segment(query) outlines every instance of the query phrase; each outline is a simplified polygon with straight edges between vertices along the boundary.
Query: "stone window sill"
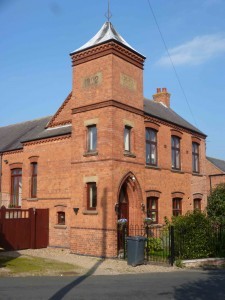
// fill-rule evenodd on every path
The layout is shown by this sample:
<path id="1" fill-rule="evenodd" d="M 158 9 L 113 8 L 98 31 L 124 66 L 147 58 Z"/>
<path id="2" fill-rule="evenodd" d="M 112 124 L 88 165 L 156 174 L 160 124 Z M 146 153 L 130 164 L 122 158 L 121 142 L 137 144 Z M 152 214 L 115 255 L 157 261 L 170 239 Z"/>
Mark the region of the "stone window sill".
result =
<path id="1" fill-rule="evenodd" d="M 151 165 L 145 165 L 146 170 L 147 169 L 151 169 L 160 170 L 162 169 L 157 166 Z"/>
<path id="2" fill-rule="evenodd" d="M 192 172 L 192 175 L 195 176 L 201 177 L 204 176 L 199 173 Z"/>
<path id="3" fill-rule="evenodd" d="M 68 227 L 66 225 L 62 225 L 58 224 L 59 225 L 55 225 L 54 228 L 59 229 L 66 229 Z"/>
<path id="4" fill-rule="evenodd" d="M 98 151 L 94 151 L 90 152 L 86 152 L 82 155 L 85 157 L 93 156 L 97 156 L 98 155 Z"/>
<path id="5" fill-rule="evenodd" d="M 38 201 L 38 198 L 27 198 L 27 201 Z"/>
<path id="6" fill-rule="evenodd" d="M 128 151 L 124 151 L 124 156 L 134 158 L 136 158 L 136 155 Z"/>
<path id="7" fill-rule="evenodd" d="M 171 168 L 171 172 L 180 174 L 184 174 L 184 172 L 180 170 L 172 169 Z"/>
<path id="8" fill-rule="evenodd" d="M 94 210 L 84 210 L 82 213 L 85 215 L 98 215 L 98 211 Z"/>

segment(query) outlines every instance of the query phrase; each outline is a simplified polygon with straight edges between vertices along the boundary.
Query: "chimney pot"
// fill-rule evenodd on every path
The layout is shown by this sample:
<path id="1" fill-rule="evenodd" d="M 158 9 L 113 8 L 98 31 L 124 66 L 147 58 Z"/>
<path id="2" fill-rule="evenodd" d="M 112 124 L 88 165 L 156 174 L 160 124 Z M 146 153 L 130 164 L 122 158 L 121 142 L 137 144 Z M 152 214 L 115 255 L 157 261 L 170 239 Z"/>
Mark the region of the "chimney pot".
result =
<path id="1" fill-rule="evenodd" d="M 157 94 L 153 95 L 153 99 L 155 102 L 162 103 L 168 107 L 170 107 L 170 94 L 167 92 L 167 88 L 158 88 L 156 89 L 156 93 Z"/>

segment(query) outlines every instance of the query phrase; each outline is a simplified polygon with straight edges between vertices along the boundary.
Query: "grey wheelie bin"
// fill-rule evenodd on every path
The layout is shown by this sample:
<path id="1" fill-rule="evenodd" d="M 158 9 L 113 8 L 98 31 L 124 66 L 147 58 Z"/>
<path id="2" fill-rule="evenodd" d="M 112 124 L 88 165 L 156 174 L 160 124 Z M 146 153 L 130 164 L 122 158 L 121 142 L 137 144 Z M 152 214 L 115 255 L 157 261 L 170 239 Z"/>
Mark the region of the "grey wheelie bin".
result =
<path id="1" fill-rule="evenodd" d="M 129 236 L 126 238 L 127 242 L 127 264 L 130 265 L 135 266 L 139 265 L 144 264 L 144 254 L 145 244 L 146 238 L 142 236 Z"/>

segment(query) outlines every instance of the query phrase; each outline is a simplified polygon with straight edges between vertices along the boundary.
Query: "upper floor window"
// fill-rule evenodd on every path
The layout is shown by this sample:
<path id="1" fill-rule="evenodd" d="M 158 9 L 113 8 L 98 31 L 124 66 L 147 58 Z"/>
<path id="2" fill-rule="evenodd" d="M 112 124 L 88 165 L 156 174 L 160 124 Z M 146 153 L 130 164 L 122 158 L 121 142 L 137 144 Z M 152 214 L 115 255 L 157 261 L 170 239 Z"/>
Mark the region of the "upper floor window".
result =
<path id="1" fill-rule="evenodd" d="M 11 170 L 11 204 L 15 206 L 21 206 L 22 198 L 22 169 L 20 168 L 16 168 Z"/>
<path id="2" fill-rule="evenodd" d="M 31 163 L 31 196 L 32 198 L 36 198 L 37 196 L 37 168 L 38 164 L 36 162 L 32 162 L 34 163 Z"/>
<path id="3" fill-rule="evenodd" d="M 152 165 L 156 166 L 157 164 L 157 131 L 153 129 L 149 128 L 146 128 L 146 164 Z"/>
<path id="4" fill-rule="evenodd" d="M 131 127 L 129 126 L 125 126 L 124 131 L 124 150 L 130 152 L 131 152 Z"/>
<path id="5" fill-rule="evenodd" d="M 87 135 L 87 150 L 88 152 L 95 151 L 97 146 L 97 129 L 96 125 L 92 125 L 87 127 L 88 132 Z"/>
<path id="6" fill-rule="evenodd" d="M 172 201 L 173 207 L 173 216 L 177 216 L 182 215 L 182 199 L 180 198 L 173 198 L 173 203 Z"/>
<path id="7" fill-rule="evenodd" d="M 199 144 L 195 142 L 193 142 L 192 145 L 192 171 L 196 173 L 199 173 Z"/>
<path id="8" fill-rule="evenodd" d="M 171 146 L 172 162 L 172 169 L 177 169 L 178 171 L 181 167 L 180 160 L 180 138 L 176 136 L 172 136 L 171 139 Z"/>
<path id="9" fill-rule="evenodd" d="M 158 198 L 156 197 L 148 197 L 147 200 L 147 217 L 148 217 L 152 219 L 152 223 L 153 223 L 157 224 L 158 222 Z"/>
<path id="10" fill-rule="evenodd" d="M 87 183 L 87 209 L 90 210 L 96 210 L 97 204 L 97 187 L 96 182 L 89 182 L 91 183 Z"/>

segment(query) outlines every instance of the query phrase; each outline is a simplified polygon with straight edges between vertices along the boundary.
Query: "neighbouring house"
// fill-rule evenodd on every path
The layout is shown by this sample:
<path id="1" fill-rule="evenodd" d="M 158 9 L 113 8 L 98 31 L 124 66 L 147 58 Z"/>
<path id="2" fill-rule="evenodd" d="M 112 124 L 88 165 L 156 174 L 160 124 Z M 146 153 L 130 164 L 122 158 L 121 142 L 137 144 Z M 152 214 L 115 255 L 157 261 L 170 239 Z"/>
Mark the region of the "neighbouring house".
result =
<path id="1" fill-rule="evenodd" d="M 128 219 L 128 230 L 131 225 L 142 225 L 144 217 L 148 216 L 152 218 L 154 224 L 164 224 L 164 216 L 180 215 L 196 208 L 204 209 L 207 201 L 207 188 L 205 142 L 206 135 L 173 111 L 170 106 L 170 95 L 166 88 L 158 88 L 152 100 L 146 99 L 143 94 L 143 72 L 145 57 L 133 48 L 119 35 L 110 22 L 106 22 L 95 36 L 83 46 L 71 53 L 73 72 L 72 90 L 56 113 L 52 116 L 7 126 L 0 128 L 0 181 L 1 203 L 6 206 L 18 206 L 24 208 L 49 208 L 49 246 L 70 248 L 72 252 L 80 254 L 113 257 L 117 256 L 118 251 L 117 234 L 117 221 L 121 218 Z"/>
<path id="2" fill-rule="evenodd" d="M 225 183 L 225 161 L 220 159 L 210 157 L 206 157 L 206 171 L 208 179 L 207 187 L 208 189 L 208 195 L 212 190 L 212 189 L 216 187 L 217 185 L 221 183 Z"/>

